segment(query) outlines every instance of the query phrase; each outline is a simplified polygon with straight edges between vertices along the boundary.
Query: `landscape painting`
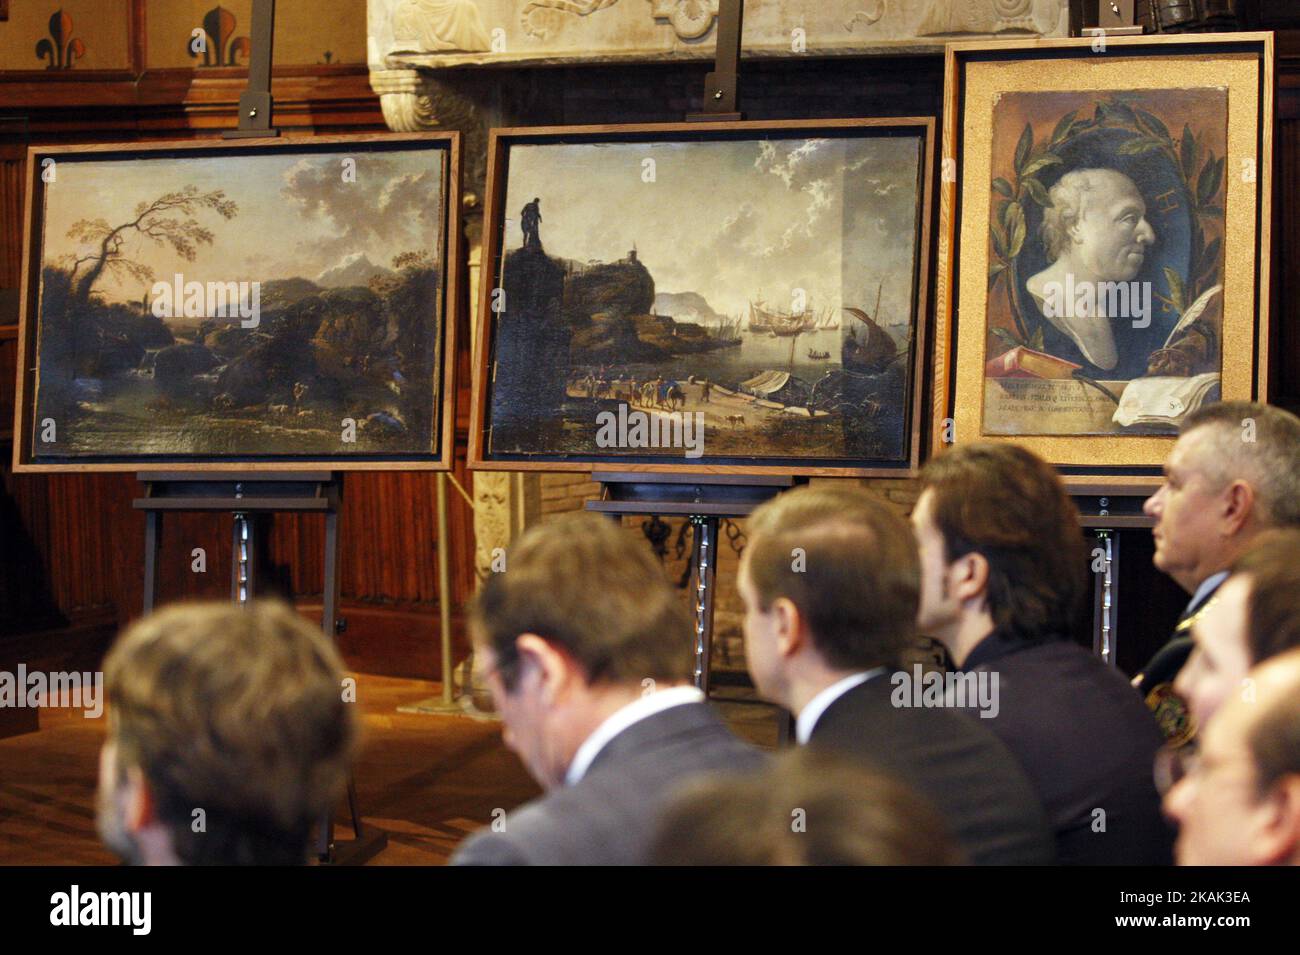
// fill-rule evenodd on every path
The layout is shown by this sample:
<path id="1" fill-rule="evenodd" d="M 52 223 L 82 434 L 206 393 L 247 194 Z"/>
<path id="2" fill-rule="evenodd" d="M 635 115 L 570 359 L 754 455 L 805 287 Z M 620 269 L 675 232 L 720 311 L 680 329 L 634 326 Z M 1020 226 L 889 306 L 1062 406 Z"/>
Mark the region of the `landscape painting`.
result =
<path id="1" fill-rule="evenodd" d="M 703 465 L 815 473 L 860 472 L 913 467 L 918 316 L 923 314 L 930 130 L 928 120 L 864 121 L 815 124 L 716 124 L 703 132 L 686 127 L 643 127 L 606 133 L 500 131 L 494 142 L 492 277 L 483 297 L 489 337 L 474 411 L 481 463 L 504 467 L 640 464 L 691 469 Z"/>
<path id="2" fill-rule="evenodd" d="M 29 363 L 24 462 L 36 466 L 116 469 L 160 465 L 175 468 L 444 466 L 447 455 L 446 311 L 454 241 L 456 134 L 398 137 L 378 136 L 34 150 L 25 349 Z"/>

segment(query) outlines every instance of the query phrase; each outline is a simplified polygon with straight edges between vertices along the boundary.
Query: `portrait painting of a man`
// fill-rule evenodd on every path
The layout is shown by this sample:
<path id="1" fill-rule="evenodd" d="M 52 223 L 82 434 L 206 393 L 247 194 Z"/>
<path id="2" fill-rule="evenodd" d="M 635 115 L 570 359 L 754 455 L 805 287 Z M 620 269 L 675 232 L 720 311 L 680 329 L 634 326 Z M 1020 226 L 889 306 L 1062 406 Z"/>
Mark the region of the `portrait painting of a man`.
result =
<path id="1" fill-rule="evenodd" d="M 983 432 L 992 435 L 1066 435 L 1170 432 L 1196 405 L 1215 398 L 1220 370 L 1223 192 L 1227 100 L 1224 89 L 1203 89 L 1119 92 L 1022 92 L 1001 94 L 994 109 Z"/>

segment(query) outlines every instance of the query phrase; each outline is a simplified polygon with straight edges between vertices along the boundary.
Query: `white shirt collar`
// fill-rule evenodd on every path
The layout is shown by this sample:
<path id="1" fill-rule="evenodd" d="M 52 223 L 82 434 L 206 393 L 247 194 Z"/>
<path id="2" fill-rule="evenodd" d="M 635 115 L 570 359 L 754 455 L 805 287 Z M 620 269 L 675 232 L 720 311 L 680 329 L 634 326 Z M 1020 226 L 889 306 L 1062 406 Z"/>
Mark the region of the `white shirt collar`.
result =
<path id="1" fill-rule="evenodd" d="M 844 678 L 825 688 L 813 697 L 797 716 L 796 725 L 796 738 L 801 745 L 807 743 L 816 724 L 826 709 L 840 697 L 850 690 L 872 678 L 885 673 L 886 667 L 878 667 L 871 670 L 860 672 Z"/>
<path id="2" fill-rule="evenodd" d="M 1221 571 L 1205 579 L 1196 590 L 1186 612 L 1190 613 L 1198 609 L 1209 593 L 1226 579 L 1229 575 L 1229 571 Z"/>
<path id="3" fill-rule="evenodd" d="M 683 704 L 704 702 L 704 693 L 694 686 L 676 686 L 646 694 L 614 712 L 601 723 L 578 748 L 567 770 L 565 778 L 566 784 L 573 785 L 582 779 L 601 750 L 613 739 L 634 724 L 665 710 Z"/>

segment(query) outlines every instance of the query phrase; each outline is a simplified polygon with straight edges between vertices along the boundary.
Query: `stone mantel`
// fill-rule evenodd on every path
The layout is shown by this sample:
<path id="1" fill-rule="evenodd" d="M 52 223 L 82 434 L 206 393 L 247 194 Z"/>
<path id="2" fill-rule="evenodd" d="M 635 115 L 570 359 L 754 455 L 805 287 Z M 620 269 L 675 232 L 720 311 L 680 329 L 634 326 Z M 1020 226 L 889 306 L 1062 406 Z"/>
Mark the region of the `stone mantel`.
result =
<path id="1" fill-rule="evenodd" d="M 414 68 L 439 70 L 465 67 L 597 64 L 711 60 L 715 52 L 718 0 L 368 0 L 370 69 Z M 742 55 L 755 58 L 938 53 L 949 40 L 999 37 L 1068 36 L 1068 0 L 750 0 L 744 13 Z"/>

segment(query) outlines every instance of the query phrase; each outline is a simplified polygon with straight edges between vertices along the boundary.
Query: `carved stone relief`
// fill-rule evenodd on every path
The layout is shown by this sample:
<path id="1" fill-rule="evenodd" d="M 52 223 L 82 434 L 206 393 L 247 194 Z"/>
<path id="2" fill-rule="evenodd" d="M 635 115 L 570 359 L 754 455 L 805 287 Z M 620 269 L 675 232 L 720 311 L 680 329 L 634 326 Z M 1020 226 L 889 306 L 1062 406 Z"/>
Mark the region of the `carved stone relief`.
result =
<path id="1" fill-rule="evenodd" d="M 713 56 L 719 0 L 381 0 L 368 0 L 371 68 L 376 70 L 404 65 L 439 67 L 499 63 L 601 62 L 619 60 L 709 59 Z M 946 38 L 1009 35 L 1059 37 L 1068 34 L 1068 0 L 766 0 L 750 3 L 744 14 L 743 46 L 749 55 L 774 56 L 856 54 L 867 52 L 938 50 Z"/>
<path id="2" fill-rule="evenodd" d="M 469 52 L 489 50 L 491 42 L 483 24 L 478 6 L 471 0 L 399 0 L 392 14 L 393 36 L 396 41 L 427 51 L 452 51 Z"/>

